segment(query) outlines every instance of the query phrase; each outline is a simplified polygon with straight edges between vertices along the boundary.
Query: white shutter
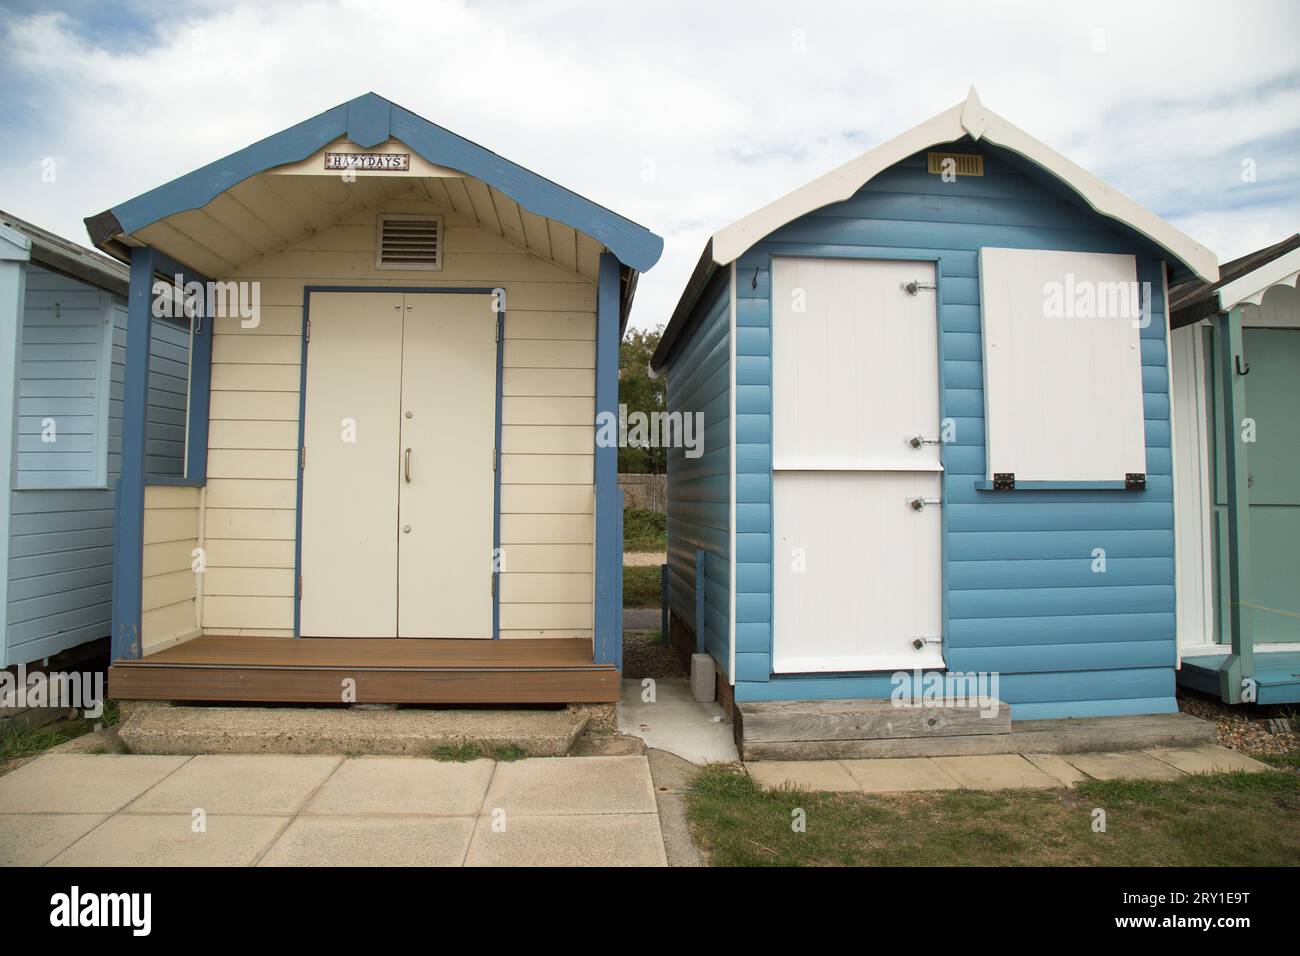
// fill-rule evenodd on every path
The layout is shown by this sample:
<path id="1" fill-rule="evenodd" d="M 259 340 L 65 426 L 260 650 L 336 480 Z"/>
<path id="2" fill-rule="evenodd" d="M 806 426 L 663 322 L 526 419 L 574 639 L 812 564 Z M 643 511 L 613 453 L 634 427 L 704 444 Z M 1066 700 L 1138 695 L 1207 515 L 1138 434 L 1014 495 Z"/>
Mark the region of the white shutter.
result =
<path id="1" fill-rule="evenodd" d="M 980 267 L 988 477 L 1009 472 L 1017 481 L 1123 481 L 1127 475 L 1146 472 L 1140 334 L 1141 323 L 1150 319 L 1149 301 L 1137 284 L 1135 257 L 1127 255 L 988 248 L 980 249 Z"/>

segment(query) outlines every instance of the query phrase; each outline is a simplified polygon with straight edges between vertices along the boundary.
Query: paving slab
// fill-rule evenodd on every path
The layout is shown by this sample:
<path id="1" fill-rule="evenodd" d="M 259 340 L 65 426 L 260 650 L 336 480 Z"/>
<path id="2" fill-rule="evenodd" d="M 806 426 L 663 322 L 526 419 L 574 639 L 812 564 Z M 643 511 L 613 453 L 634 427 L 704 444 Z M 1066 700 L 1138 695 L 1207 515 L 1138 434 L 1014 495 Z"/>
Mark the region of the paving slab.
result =
<path id="1" fill-rule="evenodd" d="M 911 791 L 925 791 L 957 789 L 960 784 L 933 760 L 925 758 L 900 758 L 896 759 L 854 759 L 841 762 L 864 793 L 881 793 Z"/>
<path id="2" fill-rule="evenodd" d="M 641 681 L 635 680 L 622 681 L 622 698 L 618 705 L 618 732 L 638 737 L 649 747 L 666 751 L 697 764 L 709 762 L 731 762 L 739 760 L 732 724 L 724 719 L 724 712 L 717 702 L 701 704 L 693 699 L 688 678 L 669 678 L 655 681 L 655 702 L 643 702 Z"/>
<path id="3" fill-rule="evenodd" d="M 76 841 L 104 821 L 108 816 L 101 814 L 0 814 L 0 867 L 23 866 L 43 866 Z"/>
<path id="4" fill-rule="evenodd" d="M 485 810 L 501 808 L 513 817 L 585 814 L 654 814 L 656 810 L 653 787 L 647 761 L 643 755 L 576 758 L 536 758 L 497 764 L 484 806 Z"/>
<path id="5" fill-rule="evenodd" d="M 1191 749 L 1171 748 L 1150 748 L 1145 753 L 1187 774 L 1237 771 L 1258 772 L 1272 769 L 1269 765 L 1234 750 L 1217 745 L 1209 745 Z"/>
<path id="6" fill-rule="evenodd" d="M 746 763 L 745 767 L 751 778 L 763 789 L 773 789 L 788 786 L 811 791 L 846 792 L 857 792 L 861 790 L 861 785 L 840 762 L 821 760 L 797 761 L 767 761 Z"/>
<path id="7" fill-rule="evenodd" d="M 189 815 L 144 815 L 120 814 L 110 818 L 52 860 L 52 866 L 97 866 L 114 867 L 147 866 L 247 866 L 255 862 L 272 843 L 288 823 L 290 817 L 221 815 L 207 816 L 206 832 L 196 833 L 192 830 L 193 818 Z"/>
<path id="8" fill-rule="evenodd" d="M 303 812 L 308 815 L 351 815 L 416 814 L 443 816 L 472 816 L 480 812 L 494 765 L 492 761 L 483 759 L 460 763 L 436 761 L 428 758 L 363 757 L 345 760 L 310 801 Z"/>
<path id="9" fill-rule="evenodd" d="M 976 756 L 936 757 L 933 762 L 954 778 L 962 788 L 978 790 L 1045 788 L 1056 788 L 1061 785 L 1059 781 L 1019 755 L 983 755 Z"/>
<path id="10" fill-rule="evenodd" d="M 1101 780 L 1132 779 L 1177 779 L 1185 776 L 1182 772 L 1169 764 L 1140 751 L 1117 751 L 1063 755 L 1064 759 L 1073 766 L 1094 778 Z"/>
<path id="11" fill-rule="evenodd" d="M 74 754 L 47 754 L 0 778 L 0 813 L 113 813 L 136 798 L 180 767 L 190 758 L 178 756 L 157 756 Z"/>
<path id="12" fill-rule="evenodd" d="M 1051 754 L 1024 754 L 1025 759 L 1042 771 L 1057 780 L 1060 785 L 1067 787 L 1072 787 L 1079 783 L 1088 779 L 1087 775 L 1070 764 L 1061 755 Z"/>
<path id="13" fill-rule="evenodd" d="M 616 813 L 592 815 L 530 816 L 506 813 L 503 833 L 493 829 L 493 817 L 480 817 L 465 861 L 467 866 L 665 866 L 667 861 L 657 813 Z"/>
<path id="14" fill-rule="evenodd" d="M 330 756 L 240 755 L 197 755 L 125 808 L 125 813 L 189 813 L 198 807 L 210 814 L 293 814 L 299 811 L 311 796 L 342 762 L 342 758 Z"/>
<path id="15" fill-rule="evenodd" d="M 459 866 L 465 858 L 475 821 L 473 817 L 375 817 L 320 816 L 296 818 L 262 859 L 260 866 Z"/>

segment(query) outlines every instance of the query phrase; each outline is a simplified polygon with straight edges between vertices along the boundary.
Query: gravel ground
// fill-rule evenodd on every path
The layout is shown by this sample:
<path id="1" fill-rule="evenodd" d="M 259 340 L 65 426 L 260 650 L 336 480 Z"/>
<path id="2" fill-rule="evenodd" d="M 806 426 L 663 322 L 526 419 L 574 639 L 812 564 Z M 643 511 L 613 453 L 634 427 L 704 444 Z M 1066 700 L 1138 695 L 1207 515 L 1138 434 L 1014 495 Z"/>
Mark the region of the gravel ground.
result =
<path id="1" fill-rule="evenodd" d="M 688 672 L 667 643 L 659 642 L 659 631 L 624 631 L 623 674 L 624 679 L 639 679 L 648 678 L 661 679 L 688 676 Z"/>
<path id="2" fill-rule="evenodd" d="M 1294 714 L 1281 707 L 1257 706 L 1229 706 L 1211 698 L 1189 693 L 1178 700 L 1181 712 L 1215 722 L 1220 745 L 1255 756 L 1280 755 L 1300 749 L 1300 739 Z"/>

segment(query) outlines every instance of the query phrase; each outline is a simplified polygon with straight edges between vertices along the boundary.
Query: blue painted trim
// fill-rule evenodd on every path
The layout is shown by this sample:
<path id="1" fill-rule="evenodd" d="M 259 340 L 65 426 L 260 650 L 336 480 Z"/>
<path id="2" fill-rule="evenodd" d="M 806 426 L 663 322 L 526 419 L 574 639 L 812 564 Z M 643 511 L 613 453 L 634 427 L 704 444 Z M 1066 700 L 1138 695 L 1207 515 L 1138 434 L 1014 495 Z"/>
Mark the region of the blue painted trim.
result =
<path id="1" fill-rule="evenodd" d="M 622 543 L 619 527 L 621 519 L 621 498 L 617 485 L 617 445 L 596 445 L 594 455 L 595 514 L 595 565 L 594 660 L 598 663 L 610 663 L 622 668 L 622 610 L 617 601 L 622 580 Z M 595 405 L 597 421 L 602 414 L 618 415 L 618 380 L 620 329 L 620 272 L 618 259 L 612 253 L 602 253 L 599 266 L 595 387 Z"/>
<path id="2" fill-rule="evenodd" d="M 157 258 L 153 249 L 132 248 L 128 297 L 127 334 L 123 394 L 121 474 L 116 493 L 114 546 L 112 659 L 136 659 L 142 656 L 142 576 L 146 425 L 154 275 Z"/>
<path id="3" fill-rule="evenodd" d="M 430 163 L 451 167 L 498 189 L 534 213 L 563 222 L 603 243 L 624 263 L 641 273 L 652 267 L 662 255 L 663 239 L 645 228 L 498 155 L 370 92 L 304 121 L 117 206 L 111 210 L 124 234 L 132 234 L 170 215 L 202 207 L 218 195 L 250 177 L 274 167 L 303 160 L 333 140 L 346 135 L 361 147 L 371 147 L 395 136 Z"/>
<path id="4" fill-rule="evenodd" d="M 1064 491 L 1127 490 L 1124 480 L 1070 481 L 1023 481 L 1017 480 L 1013 491 L 1001 491 L 997 494 L 1014 494 L 1020 491 Z M 985 479 L 974 481 L 976 490 L 994 492 L 994 486 L 992 481 Z"/>
<path id="5" fill-rule="evenodd" d="M 310 298 L 312 293 L 367 293 L 491 295 L 497 290 L 487 287 L 342 286 L 304 285 L 300 380 L 298 446 L 302 448 L 305 442 L 306 396 L 308 345 L 307 334 L 310 317 Z M 495 437 L 498 458 L 494 476 L 494 507 L 493 548 L 500 548 L 501 504 L 500 452 L 502 427 L 504 332 L 505 310 L 498 314 L 496 389 L 495 406 L 496 410 Z M 301 595 L 297 584 L 301 574 L 302 549 L 303 471 L 300 466 L 297 473 L 295 529 L 294 606 L 293 636 L 301 638 Z M 499 585 L 493 589 L 493 639 L 499 638 L 500 592 Z"/>
<path id="6" fill-rule="evenodd" d="M 697 549 L 695 565 L 695 623 L 696 653 L 706 653 L 706 598 L 705 594 L 706 584 L 706 564 L 708 553 L 703 549 Z"/>
<path id="7" fill-rule="evenodd" d="M 203 487 L 206 483 L 206 479 L 198 478 L 170 476 L 146 476 L 144 483 L 146 487 L 155 486 L 184 487 Z"/>

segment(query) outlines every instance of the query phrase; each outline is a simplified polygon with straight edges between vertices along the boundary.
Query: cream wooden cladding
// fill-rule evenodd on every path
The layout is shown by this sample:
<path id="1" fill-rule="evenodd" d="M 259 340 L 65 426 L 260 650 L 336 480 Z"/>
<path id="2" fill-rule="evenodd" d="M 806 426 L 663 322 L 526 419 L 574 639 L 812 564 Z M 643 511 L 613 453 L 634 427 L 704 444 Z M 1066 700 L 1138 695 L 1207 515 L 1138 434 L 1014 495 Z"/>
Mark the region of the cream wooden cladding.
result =
<path id="1" fill-rule="evenodd" d="M 507 297 L 504 337 L 501 527 L 505 566 L 500 582 L 501 637 L 591 636 L 592 601 L 570 575 L 591 578 L 593 567 L 593 493 L 595 285 L 586 278 L 528 253 L 440 205 L 405 198 L 360 211 L 229 278 L 261 281 L 260 325 L 246 330 L 236 320 L 218 319 L 215 325 L 207 510 L 209 563 L 202 622 L 206 631 L 288 636 L 293 631 L 295 510 L 303 289 L 309 285 L 505 288 Z M 446 243 L 444 268 L 438 273 L 374 270 L 375 216 L 381 212 L 444 215 Z M 558 585 L 544 602 L 535 584 L 520 589 L 511 583 L 511 575 L 554 574 Z"/>

